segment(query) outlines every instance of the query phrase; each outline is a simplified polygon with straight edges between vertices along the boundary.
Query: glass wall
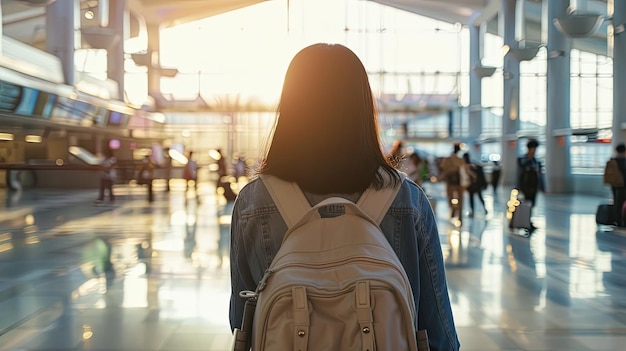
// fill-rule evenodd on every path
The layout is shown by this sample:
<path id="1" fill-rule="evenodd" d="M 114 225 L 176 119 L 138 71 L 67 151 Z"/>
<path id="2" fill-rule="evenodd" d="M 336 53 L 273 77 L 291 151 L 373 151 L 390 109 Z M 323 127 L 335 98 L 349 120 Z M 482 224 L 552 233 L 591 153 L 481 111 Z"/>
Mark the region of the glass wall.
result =
<path id="1" fill-rule="evenodd" d="M 598 55 L 577 50 L 571 50 L 571 108 L 570 113 L 571 125 L 573 129 L 611 129 L 612 123 L 613 89 L 613 63 L 612 59 L 605 56 Z"/>
<path id="2" fill-rule="evenodd" d="M 210 106 L 220 105 L 225 115 L 252 113 L 245 111 L 256 110 L 272 111 L 276 104 L 287 65 L 295 53 L 307 45 L 318 42 L 338 42 L 350 47 L 361 59 L 370 75 L 370 81 L 376 97 L 389 96 L 408 105 L 407 111 L 391 112 L 381 109 L 381 136 L 389 147 L 395 139 L 409 136 L 446 138 L 460 133 L 462 129 L 462 108 L 469 102 L 469 44 L 468 31 L 459 24 L 441 22 L 371 2 L 355 0 L 282 0 L 262 3 L 229 13 L 161 30 L 161 62 L 163 66 L 178 68 L 180 73 L 175 77 L 161 79 L 161 86 L 165 97 L 175 100 L 192 100 L 199 97 Z M 251 136 L 257 131 L 263 134 L 267 131 L 246 122 L 253 119 L 234 117 L 236 140 L 255 150 L 260 149 L 254 143 L 264 138 Z M 178 134 L 178 142 L 193 139 L 193 133 L 201 133 L 201 129 L 224 129 L 199 123 L 200 129 L 182 128 L 192 134 L 191 138 Z M 195 45 L 180 45 L 180 37 L 197 38 Z M 180 130 L 171 119 L 171 130 Z M 449 122 L 450 117 L 454 121 L 452 129 Z M 201 119 L 203 112 L 196 115 Z"/>
<path id="3" fill-rule="evenodd" d="M 482 60 L 483 66 L 498 67 L 492 76 L 483 78 L 481 82 L 482 87 L 481 98 L 483 109 L 483 115 L 482 124 L 483 134 L 493 137 L 499 137 L 502 132 L 503 100 L 503 85 L 504 81 L 502 68 L 503 64 L 503 41 L 502 37 L 486 33 L 483 39 L 483 48 L 484 54 Z"/>
<path id="4" fill-rule="evenodd" d="M 611 58 L 577 50 L 571 50 L 571 96 L 570 119 L 573 131 L 571 152 L 572 156 L 572 172 L 582 174 L 602 174 L 606 162 L 611 156 L 612 151 L 610 143 L 612 136 L 611 127 L 613 123 L 613 62 Z"/>
<path id="5" fill-rule="evenodd" d="M 160 79 L 165 98 L 180 100 L 192 100 L 199 97 L 209 106 L 221 106 L 218 112 L 194 114 L 198 119 L 218 117 L 219 121 L 236 125 L 223 127 L 198 123 L 196 129 L 178 125 L 174 117 L 169 128 L 177 134 L 178 141 L 193 139 L 194 133 L 232 132 L 236 135 L 224 141 L 232 153 L 247 149 L 253 154 L 263 149 L 267 129 L 259 127 L 254 116 L 263 114 L 263 119 L 273 120 L 273 114 L 287 65 L 295 53 L 307 45 L 318 42 L 335 42 L 347 45 L 361 58 L 369 74 L 374 93 L 381 103 L 386 99 L 403 105 L 403 111 L 381 110 L 381 134 L 388 147 L 396 139 L 405 139 L 416 147 L 423 147 L 437 156 L 448 155 L 451 140 L 466 137 L 469 99 L 469 31 L 459 24 L 446 23 L 368 1 L 352 0 L 278 0 L 260 3 L 240 10 L 161 30 L 161 62 L 163 66 L 178 68 L 180 72 L 176 77 Z M 611 154 L 608 145 L 595 142 L 605 137 L 612 123 L 612 61 L 604 56 L 571 50 L 571 126 L 576 134 L 572 138 L 572 172 L 577 173 L 593 173 L 601 170 L 597 160 L 604 160 Z M 491 141 L 483 145 L 484 159 L 498 152 L 502 126 L 503 84 L 503 39 L 497 35 L 485 34 L 482 65 L 497 67 L 495 75 L 482 79 L 482 136 Z M 543 47 L 534 60 L 520 63 L 520 132 L 542 138 L 546 131 L 546 81 L 547 53 Z M 181 37 L 194 39 L 194 45 L 181 44 Z M 185 129 L 191 136 L 181 136 Z"/>
<path id="6" fill-rule="evenodd" d="M 546 86 L 547 82 L 546 77 L 547 63 L 546 48 L 541 48 L 533 60 L 520 62 L 520 100 L 519 104 L 520 112 L 520 133 L 538 137 L 545 134 L 546 116 L 547 116 L 546 107 L 547 101 Z"/>

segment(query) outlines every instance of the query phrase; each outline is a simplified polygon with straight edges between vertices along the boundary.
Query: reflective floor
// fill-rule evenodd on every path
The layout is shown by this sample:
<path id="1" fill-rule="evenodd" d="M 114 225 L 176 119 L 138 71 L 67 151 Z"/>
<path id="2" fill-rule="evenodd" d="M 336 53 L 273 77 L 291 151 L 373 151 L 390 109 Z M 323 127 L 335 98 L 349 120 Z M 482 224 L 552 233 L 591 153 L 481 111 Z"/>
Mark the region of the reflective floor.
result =
<path id="1" fill-rule="evenodd" d="M 231 337 L 228 320 L 229 278 L 228 243 L 229 209 L 209 184 L 202 184 L 198 191 L 185 193 L 183 185 L 175 182 L 169 194 L 158 183 L 154 202 L 148 203 L 145 188 L 134 186 L 116 187 L 116 204 L 93 205 L 97 191 L 49 191 L 10 193 L 0 190 L 3 201 L 0 205 L 0 350 L 190 350 L 220 351 L 230 349 Z M 599 230 L 594 221 L 596 206 L 605 199 L 589 196 L 541 195 L 533 214 L 533 223 L 539 228 L 529 237 L 509 230 L 505 214 L 509 191 L 504 188 L 496 197 L 490 189 L 484 193 L 489 215 L 483 215 L 482 205 L 478 203 L 475 218 L 466 217 L 460 230 L 450 222 L 442 185 L 430 185 L 425 188 L 435 200 L 454 313 L 463 350 L 625 350 L 626 341 L 626 233 Z"/>

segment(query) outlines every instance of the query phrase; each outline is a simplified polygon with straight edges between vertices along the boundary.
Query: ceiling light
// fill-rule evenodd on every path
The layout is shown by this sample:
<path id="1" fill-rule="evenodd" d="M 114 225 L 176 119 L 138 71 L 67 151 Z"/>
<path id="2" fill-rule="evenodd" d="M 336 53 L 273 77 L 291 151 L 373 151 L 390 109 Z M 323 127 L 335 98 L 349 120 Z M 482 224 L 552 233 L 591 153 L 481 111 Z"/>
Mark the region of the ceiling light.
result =
<path id="1" fill-rule="evenodd" d="M 569 37 L 578 38 L 591 37 L 597 32 L 604 19 L 603 15 L 593 14 L 570 14 L 568 15 L 552 19 L 556 29 Z"/>
<path id="2" fill-rule="evenodd" d="M 14 140 L 14 138 L 13 134 L 9 133 L 0 133 L 0 140 L 3 141 L 10 141 Z"/>
<path id="3" fill-rule="evenodd" d="M 26 135 L 25 137 L 25 141 L 29 143 L 41 143 L 42 141 L 42 137 L 38 135 Z"/>

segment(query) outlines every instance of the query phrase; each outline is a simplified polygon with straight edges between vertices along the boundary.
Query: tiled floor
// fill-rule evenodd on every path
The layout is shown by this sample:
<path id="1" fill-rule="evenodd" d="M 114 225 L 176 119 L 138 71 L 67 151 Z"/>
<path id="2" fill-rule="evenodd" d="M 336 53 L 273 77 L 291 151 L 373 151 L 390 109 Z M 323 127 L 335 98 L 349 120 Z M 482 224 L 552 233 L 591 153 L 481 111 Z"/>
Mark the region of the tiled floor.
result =
<path id="1" fill-rule="evenodd" d="M 125 186 L 116 188 L 118 199 L 115 205 L 93 206 L 94 191 L 59 191 L 0 193 L 6 201 L 0 209 L 0 350 L 129 350 L 190 350 L 220 351 L 229 349 L 231 340 L 228 318 L 229 281 L 228 250 L 228 209 L 217 200 L 209 183 L 200 187 L 201 202 L 197 203 L 194 192 L 186 195 L 180 185 L 175 184 L 170 194 L 157 188 L 155 203 L 148 203 L 144 188 Z M 428 192 L 435 198 L 454 314 L 463 350 L 625 350 L 626 341 L 626 234 L 615 231 L 599 231 L 594 221 L 596 206 L 604 199 L 588 196 L 540 195 L 533 219 L 538 228 L 529 238 L 509 231 L 505 215 L 508 192 L 504 191 L 495 198 L 489 189 L 485 194 L 489 214 L 465 219 L 460 230 L 450 223 L 441 185 L 427 187 Z M 108 269 L 108 248 L 113 269 Z"/>

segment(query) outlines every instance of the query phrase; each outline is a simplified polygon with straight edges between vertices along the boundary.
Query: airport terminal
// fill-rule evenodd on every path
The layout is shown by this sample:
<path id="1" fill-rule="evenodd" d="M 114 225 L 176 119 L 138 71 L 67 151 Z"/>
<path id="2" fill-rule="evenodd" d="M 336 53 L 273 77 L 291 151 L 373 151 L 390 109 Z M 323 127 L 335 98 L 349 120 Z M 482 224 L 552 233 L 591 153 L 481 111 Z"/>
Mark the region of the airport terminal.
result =
<path id="1" fill-rule="evenodd" d="M 604 168 L 626 138 L 626 0 L 112 0 L 0 0 L 0 214 L 0 351 L 105 350 L 231 350 L 233 339 L 229 322 L 230 276 L 230 228 L 233 199 L 254 175 L 267 147 L 287 66 L 296 52 L 315 42 L 339 43 L 356 52 L 366 68 L 375 99 L 383 151 L 407 157 L 414 154 L 429 165 L 419 180 L 436 216 L 455 324 L 462 350 L 623 350 L 626 343 L 626 230 L 613 220 L 598 222 L 598 208 L 614 204 L 614 187 L 605 183 Z M 458 222 L 452 219 L 444 182 L 438 179 L 440 161 L 451 155 L 456 144 L 484 171 L 488 184 L 481 191 L 483 203 L 467 193 Z M 532 208 L 532 229 L 511 226 L 522 196 L 518 193 L 518 159 L 528 153 L 535 140 L 543 187 Z M 109 194 L 102 187 L 103 163 L 111 156 L 116 160 Z"/>

